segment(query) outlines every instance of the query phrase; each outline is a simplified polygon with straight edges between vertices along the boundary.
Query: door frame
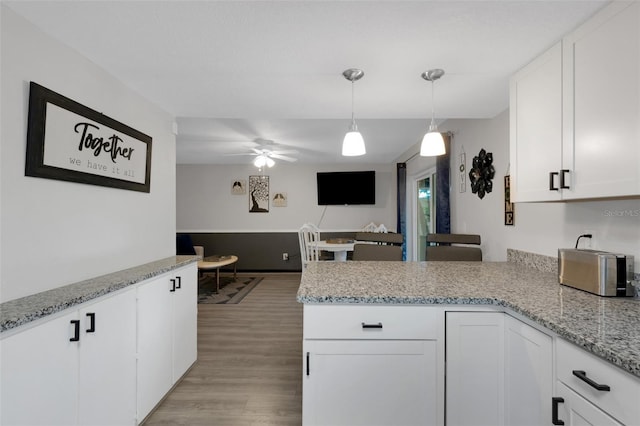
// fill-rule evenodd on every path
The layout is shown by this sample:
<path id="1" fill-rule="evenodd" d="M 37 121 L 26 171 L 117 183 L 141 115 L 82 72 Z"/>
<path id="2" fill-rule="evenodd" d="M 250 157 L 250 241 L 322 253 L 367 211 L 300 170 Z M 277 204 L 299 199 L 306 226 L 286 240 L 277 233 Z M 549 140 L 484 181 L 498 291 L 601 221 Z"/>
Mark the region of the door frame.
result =
<path id="1" fill-rule="evenodd" d="M 434 165 L 409 176 L 411 184 L 407 186 L 407 192 L 406 196 L 407 202 L 407 209 L 410 213 L 407 223 L 408 226 L 406 238 L 406 257 L 407 261 L 417 261 L 418 250 L 417 243 L 418 245 L 417 231 L 418 227 L 417 222 L 417 201 L 416 196 L 418 188 L 417 181 L 430 177 L 434 183 L 436 180 L 436 166 Z M 433 208 L 434 213 L 437 208 L 436 190 L 438 190 L 437 181 L 436 186 L 432 192 Z M 435 228 L 435 216 L 432 216 L 433 224 Z"/>

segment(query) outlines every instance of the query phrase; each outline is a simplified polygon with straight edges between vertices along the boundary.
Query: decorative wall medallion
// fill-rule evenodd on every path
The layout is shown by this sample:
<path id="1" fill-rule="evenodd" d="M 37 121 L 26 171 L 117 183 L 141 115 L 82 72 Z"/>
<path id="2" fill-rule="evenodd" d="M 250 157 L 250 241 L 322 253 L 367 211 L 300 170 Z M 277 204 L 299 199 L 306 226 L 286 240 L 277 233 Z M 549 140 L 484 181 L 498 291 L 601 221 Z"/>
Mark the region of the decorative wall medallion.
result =
<path id="1" fill-rule="evenodd" d="M 241 179 L 237 179 L 232 182 L 231 193 L 234 195 L 242 195 L 246 194 L 246 180 Z"/>
<path id="2" fill-rule="evenodd" d="M 488 153 L 483 149 L 481 149 L 478 155 L 473 158 L 472 168 L 469 172 L 469 176 L 470 180 L 472 193 L 477 194 L 480 199 L 484 198 L 485 194 L 492 192 L 492 180 L 495 174 L 495 170 L 493 164 L 493 158 L 492 153 Z"/>
<path id="3" fill-rule="evenodd" d="M 269 212 L 269 176 L 249 176 L 249 194 L 250 198 L 249 202 L 250 206 L 249 212 Z"/>

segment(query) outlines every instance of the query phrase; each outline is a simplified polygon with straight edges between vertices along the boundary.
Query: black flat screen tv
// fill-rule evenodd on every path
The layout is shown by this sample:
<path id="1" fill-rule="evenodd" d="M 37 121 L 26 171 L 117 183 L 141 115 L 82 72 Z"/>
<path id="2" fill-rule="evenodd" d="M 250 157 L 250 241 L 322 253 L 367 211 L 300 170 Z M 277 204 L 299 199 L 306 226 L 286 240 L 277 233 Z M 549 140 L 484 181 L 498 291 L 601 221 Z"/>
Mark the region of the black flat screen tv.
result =
<path id="1" fill-rule="evenodd" d="M 375 205 L 375 171 L 351 171 L 347 172 L 317 172 L 317 189 L 318 205 Z"/>

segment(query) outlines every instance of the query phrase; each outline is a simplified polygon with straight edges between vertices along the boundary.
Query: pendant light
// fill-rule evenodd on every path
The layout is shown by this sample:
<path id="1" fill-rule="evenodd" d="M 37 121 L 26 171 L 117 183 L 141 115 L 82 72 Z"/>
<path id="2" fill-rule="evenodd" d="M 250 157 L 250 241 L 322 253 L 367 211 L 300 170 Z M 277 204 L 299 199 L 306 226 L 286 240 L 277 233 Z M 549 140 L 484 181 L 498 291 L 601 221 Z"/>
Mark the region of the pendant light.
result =
<path id="1" fill-rule="evenodd" d="M 420 155 L 423 156 L 436 156 L 446 154 L 444 140 L 441 133 L 439 132 L 435 123 L 434 106 L 434 81 L 437 80 L 444 75 L 444 70 L 440 69 L 434 69 L 423 72 L 422 78 L 431 82 L 432 90 L 432 117 L 428 132 L 424 136 L 421 144 Z"/>
<path id="2" fill-rule="evenodd" d="M 363 138 L 357 128 L 354 117 L 354 82 L 358 80 L 364 76 L 364 71 L 353 68 L 345 70 L 342 74 L 347 80 L 351 81 L 352 85 L 352 118 L 350 128 L 344 138 L 342 148 L 342 156 L 360 156 L 365 154 L 366 150 Z"/>

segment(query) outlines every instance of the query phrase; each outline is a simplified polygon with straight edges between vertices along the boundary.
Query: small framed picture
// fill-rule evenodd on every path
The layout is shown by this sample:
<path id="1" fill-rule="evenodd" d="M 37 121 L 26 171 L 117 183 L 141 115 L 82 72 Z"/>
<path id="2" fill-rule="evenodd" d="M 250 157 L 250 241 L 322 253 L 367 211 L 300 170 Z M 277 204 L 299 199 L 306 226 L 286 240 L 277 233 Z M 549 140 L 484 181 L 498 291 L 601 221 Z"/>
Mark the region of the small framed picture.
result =
<path id="1" fill-rule="evenodd" d="M 511 187 L 510 180 L 510 175 L 506 175 L 504 178 L 504 205 L 505 209 L 504 218 L 504 224 L 507 226 L 515 226 L 514 205 L 510 200 L 510 191 Z"/>
<path id="2" fill-rule="evenodd" d="M 276 207 L 286 207 L 287 205 L 287 193 L 281 192 L 276 192 L 273 198 L 273 206 Z"/>
<path id="3" fill-rule="evenodd" d="M 269 176 L 249 176 L 249 212 L 254 213 L 269 213 Z"/>
<path id="4" fill-rule="evenodd" d="M 242 179 L 237 179 L 232 182 L 231 190 L 231 194 L 236 195 L 242 195 L 246 194 L 246 180 Z"/>

